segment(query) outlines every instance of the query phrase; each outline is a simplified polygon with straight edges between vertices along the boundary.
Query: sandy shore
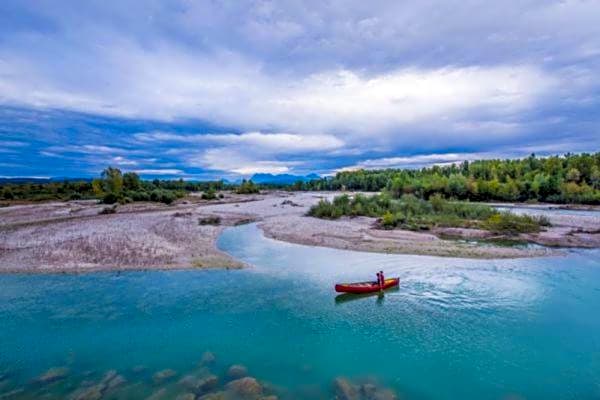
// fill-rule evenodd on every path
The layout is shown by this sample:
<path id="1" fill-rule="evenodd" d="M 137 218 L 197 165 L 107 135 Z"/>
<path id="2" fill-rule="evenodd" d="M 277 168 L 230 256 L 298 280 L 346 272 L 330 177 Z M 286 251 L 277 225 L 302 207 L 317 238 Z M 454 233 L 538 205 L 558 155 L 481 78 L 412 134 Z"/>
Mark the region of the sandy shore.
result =
<path id="1" fill-rule="evenodd" d="M 334 197 L 334 193 L 315 192 L 299 193 L 272 192 L 265 194 L 244 196 L 231 194 L 216 202 L 203 201 L 198 196 L 191 196 L 170 206 L 151 203 L 139 203 L 119 206 L 114 214 L 101 214 L 107 206 L 91 201 L 80 201 L 19 205 L 0 208 L 0 272 L 77 272 L 105 270 L 205 268 L 240 268 L 244 265 L 216 248 L 216 240 L 224 228 L 253 220 L 259 221 L 259 226 L 270 238 L 303 244 L 364 251 L 474 258 L 509 258 L 542 256 L 558 253 L 555 249 L 534 247 L 512 247 L 477 243 L 482 239 L 490 239 L 490 232 L 471 229 L 440 229 L 429 232 L 377 229 L 372 218 L 343 218 L 335 221 L 323 220 L 304 216 L 310 207 L 324 197 Z M 577 216 L 551 215 L 552 228 L 538 234 L 522 235 L 523 240 L 548 246 L 587 247 L 600 247 L 600 218 L 595 216 Z M 217 225 L 207 224 L 212 216 L 220 219 Z M 441 237 L 457 237 L 463 240 L 448 240 Z"/>
<path id="2" fill-rule="evenodd" d="M 80 272 L 104 270 L 152 269 L 207 268 L 217 266 L 227 268 L 241 268 L 243 264 L 217 249 L 215 245 L 216 239 L 224 228 L 240 222 L 240 218 L 222 218 L 219 225 L 200 225 L 198 221 L 208 215 L 202 212 L 202 202 L 191 200 L 171 206 L 149 203 L 141 203 L 119 206 L 115 214 L 100 214 L 107 206 L 89 202 L 48 203 L 0 208 L 0 272 Z M 239 201 L 248 199 L 231 198 L 226 201 Z"/>

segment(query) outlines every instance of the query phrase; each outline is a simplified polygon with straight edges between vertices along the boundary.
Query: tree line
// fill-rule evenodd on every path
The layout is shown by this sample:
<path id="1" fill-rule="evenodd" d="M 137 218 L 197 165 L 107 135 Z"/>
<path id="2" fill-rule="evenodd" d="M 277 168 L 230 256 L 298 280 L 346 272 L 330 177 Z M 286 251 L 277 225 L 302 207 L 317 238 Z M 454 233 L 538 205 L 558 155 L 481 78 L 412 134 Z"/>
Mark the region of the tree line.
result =
<path id="1" fill-rule="evenodd" d="M 91 180 L 52 182 L 39 182 L 5 183 L 0 186 L 0 199 L 9 201 L 14 200 L 42 201 L 53 200 L 76 200 L 97 199 L 107 204 L 124 203 L 138 201 L 151 201 L 169 204 L 191 192 L 205 192 L 209 200 L 217 197 L 216 191 L 237 188 L 222 181 L 186 181 L 182 179 L 174 180 L 143 180 L 134 172 L 123 173 L 118 168 L 108 167 L 101 174 L 99 178 Z"/>
<path id="2" fill-rule="evenodd" d="M 29 182 L 0 184 L 0 200 L 30 200 L 35 201 L 56 200 L 100 199 L 106 202 L 155 201 L 169 203 L 189 192 L 202 192 L 207 200 L 218 198 L 217 191 L 230 190 L 243 194 L 257 193 L 262 189 L 278 189 L 294 191 L 321 190 L 385 191 L 395 199 L 407 193 L 422 199 L 428 199 L 436 193 L 446 198 L 476 201 L 532 201 L 566 203 L 600 204 L 600 152 L 593 154 L 567 154 L 563 156 L 537 157 L 533 154 L 524 159 L 484 160 L 418 169 L 392 169 L 347 171 L 328 177 L 305 182 L 299 181 L 291 185 L 277 184 L 256 184 L 249 179 L 235 184 L 223 181 L 143 180 L 134 172 L 123 173 L 117 168 L 107 167 L 99 179 L 91 180 L 55 182 Z"/>
<path id="3" fill-rule="evenodd" d="M 533 154 L 526 158 L 520 159 L 467 161 L 446 166 L 434 166 L 415 170 L 405 169 L 361 170 L 340 172 L 333 177 L 319 179 L 304 183 L 300 182 L 294 184 L 298 190 L 321 190 L 386 191 L 395 198 L 399 198 L 404 194 L 412 194 L 419 198 L 427 199 L 436 193 L 448 198 L 477 201 L 531 201 L 567 203 L 600 204 L 600 152 L 593 154 L 567 154 L 563 156 L 537 157 Z"/>

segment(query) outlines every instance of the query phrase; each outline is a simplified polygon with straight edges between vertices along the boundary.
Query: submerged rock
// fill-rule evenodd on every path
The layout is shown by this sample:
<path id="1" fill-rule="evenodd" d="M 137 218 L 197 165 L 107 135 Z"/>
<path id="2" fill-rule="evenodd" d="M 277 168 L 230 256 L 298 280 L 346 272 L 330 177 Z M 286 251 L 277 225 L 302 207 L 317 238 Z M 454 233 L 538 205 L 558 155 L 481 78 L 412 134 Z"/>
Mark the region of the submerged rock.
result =
<path id="1" fill-rule="evenodd" d="M 383 389 L 378 391 L 377 391 L 374 397 L 373 396 L 373 400 L 396 400 L 399 398 L 398 397 L 395 393 L 395 392 L 389 389 Z"/>
<path id="2" fill-rule="evenodd" d="M 218 377 L 214 375 L 209 375 L 209 376 L 202 378 L 198 383 L 196 387 L 195 392 L 198 394 L 202 394 L 215 389 L 218 387 Z"/>
<path id="3" fill-rule="evenodd" d="M 245 378 L 238 379 L 231 382 L 226 385 L 227 390 L 236 396 L 243 399 L 256 399 L 260 397 L 263 393 L 263 388 L 261 384 L 254 378 L 250 377 L 243 377 Z"/>
<path id="4" fill-rule="evenodd" d="M 178 384 L 191 391 L 199 395 L 210 391 L 218 387 L 218 377 L 212 374 L 201 378 L 193 375 L 187 375 L 179 380 Z"/>
<path id="5" fill-rule="evenodd" d="M 227 373 L 227 377 L 232 380 L 239 379 L 247 376 L 248 375 L 248 371 L 246 367 L 242 365 L 236 364 L 237 365 L 233 365 L 228 369 Z"/>
<path id="6" fill-rule="evenodd" d="M 211 393 L 198 397 L 197 400 L 225 400 L 227 397 L 225 393 L 226 392 L 219 391 L 221 392 L 217 392 Z"/>
<path id="7" fill-rule="evenodd" d="M 200 365 L 206 366 L 211 365 L 212 365 L 216 362 L 216 358 L 214 354 L 212 352 L 208 351 L 207 351 L 203 353 L 203 354 L 200 361 Z"/>
<path id="8" fill-rule="evenodd" d="M 181 378 L 178 382 L 178 384 L 182 386 L 186 389 L 191 389 L 189 390 L 195 389 L 198 383 L 199 379 L 199 378 L 193 375 L 185 375 L 185 376 Z"/>
<path id="9" fill-rule="evenodd" d="M 71 397 L 72 400 L 98 400 L 102 398 L 104 390 L 106 388 L 104 384 L 98 384 L 93 386 L 80 389 L 75 392 Z"/>
<path id="10" fill-rule="evenodd" d="M 117 376 L 117 371 L 115 370 L 110 370 L 106 372 L 101 381 L 102 384 L 106 384 L 112 380 L 113 378 Z"/>
<path id="11" fill-rule="evenodd" d="M 147 396 L 146 400 L 160 400 L 164 398 L 167 392 L 166 389 L 162 388 L 152 393 L 148 398 Z"/>
<path id="12" fill-rule="evenodd" d="M 0 394 L 0 400 L 11 399 L 23 393 L 24 391 L 24 389 L 22 388 L 18 388 L 6 393 Z"/>
<path id="13" fill-rule="evenodd" d="M 65 367 L 55 367 L 51 368 L 41 375 L 36 378 L 34 382 L 41 384 L 47 384 L 55 382 L 59 380 L 65 379 L 69 373 L 69 369 Z"/>
<path id="14" fill-rule="evenodd" d="M 126 383 L 128 381 L 121 375 L 115 375 L 107 384 L 107 389 L 113 389 L 122 385 Z"/>
<path id="15" fill-rule="evenodd" d="M 371 383 L 367 383 L 362 385 L 361 390 L 362 394 L 365 399 L 373 399 L 377 391 L 377 386 Z"/>
<path id="16" fill-rule="evenodd" d="M 361 386 L 361 392 L 365 400 L 397 400 L 397 396 L 392 390 L 379 387 L 374 384 L 370 383 L 366 383 Z"/>
<path id="17" fill-rule="evenodd" d="M 181 394 L 176 397 L 176 400 L 194 400 L 196 399 L 196 395 L 192 393 L 183 393 L 185 394 Z"/>
<path id="18" fill-rule="evenodd" d="M 157 372 L 153 375 L 153 381 L 155 384 L 159 384 L 170 379 L 171 379 L 177 375 L 177 372 L 171 369 L 166 369 L 161 371 Z"/>
<path id="19" fill-rule="evenodd" d="M 360 400 L 360 394 L 358 388 L 352 383 L 348 380 L 340 377 L 335 379 L 334 383 L 334 387 L 336 399 L 341 400 Z"/>

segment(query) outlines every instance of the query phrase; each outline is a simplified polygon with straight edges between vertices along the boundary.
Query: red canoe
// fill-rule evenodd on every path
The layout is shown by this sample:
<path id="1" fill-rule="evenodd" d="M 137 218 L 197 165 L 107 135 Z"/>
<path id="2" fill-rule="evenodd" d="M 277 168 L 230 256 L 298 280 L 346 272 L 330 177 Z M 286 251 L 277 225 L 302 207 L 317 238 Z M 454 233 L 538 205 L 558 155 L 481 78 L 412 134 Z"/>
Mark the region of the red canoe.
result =
<path id="1" fill-rule="evenodd" d="M 335 287 L 336 292 L 352 293 L 357 294 L 366 293 L 370 293 L 379 291 L 379 284 L 375 281 L 368 282 L 348 283 L 336 284 Z M 383 289 L 388 289 L 399 285 L 399 278 L 388 278 L 390 279 L 385 279 Z"/>

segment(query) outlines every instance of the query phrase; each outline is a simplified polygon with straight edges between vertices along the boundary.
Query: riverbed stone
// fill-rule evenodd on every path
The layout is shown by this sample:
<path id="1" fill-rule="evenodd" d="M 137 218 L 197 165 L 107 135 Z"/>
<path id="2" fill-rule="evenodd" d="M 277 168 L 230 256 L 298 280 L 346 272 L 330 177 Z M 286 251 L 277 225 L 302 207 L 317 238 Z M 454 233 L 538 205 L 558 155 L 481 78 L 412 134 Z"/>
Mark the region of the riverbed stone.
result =
<path id="1" fill-rule="evenodd" d="M 185 393 L 178 395 L 176 398 L 176 400 L 194 400 L 196 399 L 196 395 L 193 393 Z"/>
<path id="2" fill-rule="evenodd" d="M 203 394 L 212 390 L 216 389 L 218 386 L 218 377 L 214 375 L 209 375 L 199 380 L 199 381 L 196 386 L 195 391 L 197 394 Z"/>
<path id="3" fill-rule="evenodd" d="M 48 370 L 44 373 L 36 378 L 34 382 L 41 384 L 47 384 L 55 382 L 66 378 L 69 373 L 69 369 L 65 367 L 53 367 Z"/>
<path id="4" fill-rule="evenodd" d="M 25 390 L 22 388 L 18 388 L 13 390 L 12 391 L 0 394 L 0 400 L 5 400 L 12 399 L 22 394 Z"/>
<path id="5" fill-rule="evenodd" d="M 198 383 L 199 379 L 198 377 L 190 374 L 182 377 L 178 382 L 178 384 L 185 388 L 190 390 L 195 389 Z"/>
<path id="6" fill-rule="evenodd" d="M 200 361 L 200 365 L 205 366 L 214 365 L 216 361 L 216 357 L 213 352 L 207 351 L 203 353 L 203 354 Z"/>
<path id="7" fill-rule="evenodd" d="M 71 397 L 72 400 L 98 400 L 102 398 L 105 388 L 105 384 L 98 384 L 96 385 L 77 390 Z"/>
<path id="8" fill-rule="evenodd" d="M 155 384 L 159 384 L 164 382 L 173 378 L 177 375 L 177 372 L 171 369 L 166 369 L 155 373 L 153 376 L 153 381 Z"/>
<path id="9" fill-rule="evenodd" d="M 123 376 L 118 374 L 119 375 L 114 376 L 107 384 L 107 389 L 113 389 L 118 387 L 126 383 L 127 381 Z"/>
<path id="10" fill-rule="evenodd" d="M 368 400 L 373 399 L 377 391 L 377 387 L 375 384 L 371 383 L 366 383 L 361 386 L 361 392 L 364 398 Z"/>
<path id="11" fill-rule="evenodd" d="M 225 392 L 220 391 L 218 392 L 208 393 L 197 398 L 197 400 L 224 400 L 227 398 Z"/>
<path id="12" fill-rule="evenodd" d="M 226 386 L 227 390 L 236 396 L 243 399 L 256 399 L 260 397 L 263 393 L 263 388 L 261 384 L 254 378 L 250 377 L 245 377 L 229 382 Z"/>
<path id="13" fill-rule="evenodd" d="M 149 396 L 145 399 L 148 400 L 160 400 L 164 398 L 165 398 L 167 391 L 165 388 L 162 388 L 154 392 Z"/>
<path id="14" fill-rule="evenodd" d="M 117 376 L 117 371 L 113 369 L 114 370 L 110 370 L 105 373 L 101 381 L 102 384 L 108 384 L 111 380 Z"/>
<path id="15" fill-rule="evenodd" d="M 360 400 L 360 394 L 358 388 L 351 382 L 347 378 L 337 377 L 334 382 L 334 387 L 335 395 L 337 400 Z"/>
<path id="16" fill-rule="evenodd" d="M 230 367 L 227 372 L 227 377 L 232 380 L 239 379 L 247 376 L 248 375 L 248 371 L 246 367 L 242 365 L 238 364 L 235 364 Z"/>
<path id="17" fill-rule="evenodd" d="M 360 390 L 362 394 L 363 399 L 368 400 L 396 400 L 397 398 L 396 394 L 392 390 L 384 388 L 379 387 L 372 383 L 366 383 L 362 385 Z"/>
<path id="18" fill-rule="evenodd" d="M 399 398 L 398 397 L 395 392 L 389 389 L 382 389 L 377 392 L 373 400 L 396 400 Z"/>

